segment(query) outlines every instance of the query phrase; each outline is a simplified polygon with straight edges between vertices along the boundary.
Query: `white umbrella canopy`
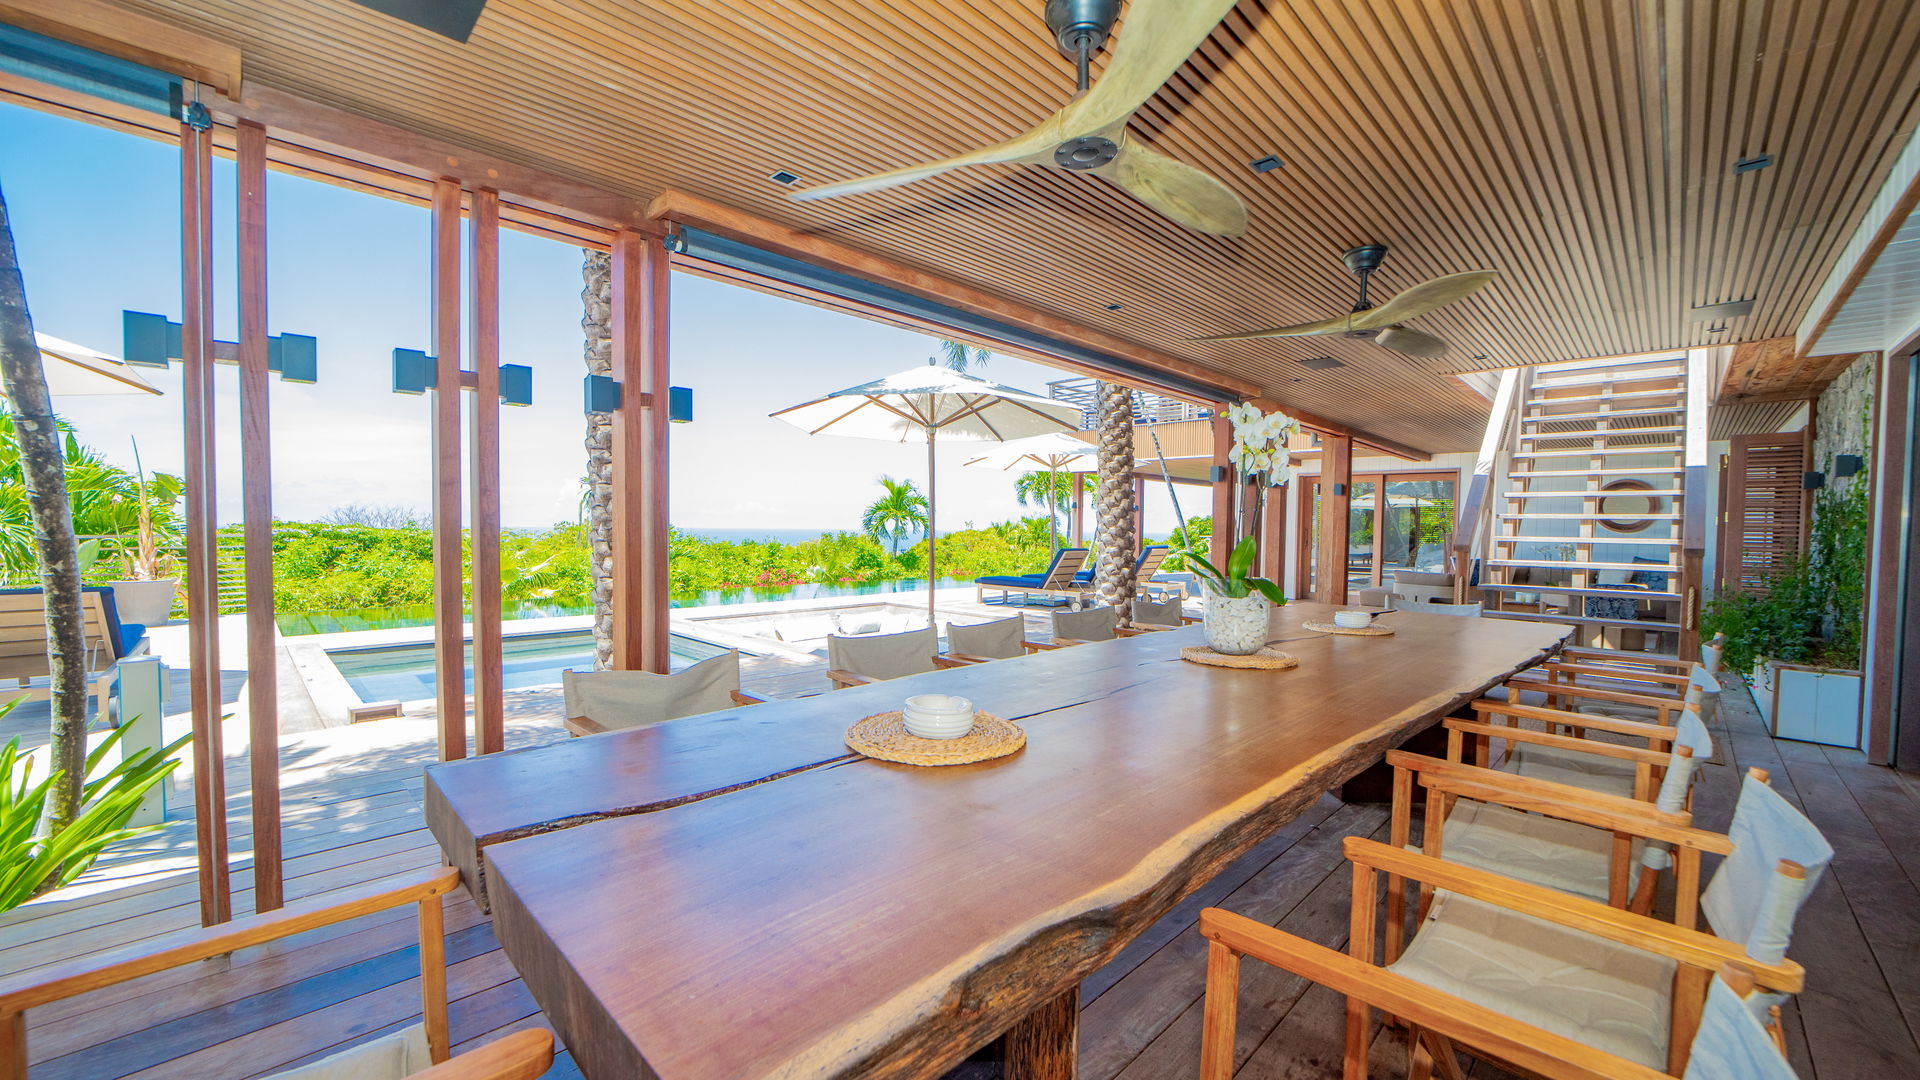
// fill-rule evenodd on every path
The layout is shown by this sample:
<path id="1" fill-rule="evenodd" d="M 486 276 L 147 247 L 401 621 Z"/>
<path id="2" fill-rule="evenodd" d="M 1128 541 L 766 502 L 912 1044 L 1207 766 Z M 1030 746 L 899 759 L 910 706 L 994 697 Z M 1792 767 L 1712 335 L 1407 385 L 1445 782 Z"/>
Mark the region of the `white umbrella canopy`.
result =
<path id="1" fill-rule="evenodd" d="M 1018 467 L 1036 467 L 1048 471 L 1051 480 L 1062 469 L 1088 458 L 1098 458 L 1098 447 L 1075 435 L 1058 431 L 998 444 L 982 454 L 963 463 L 967 466 L 998 468 L 1008 471 Z M 1057 492 L 1057 482 L 1049 486 L 1047 493 L 1050 545 L 1054 551 L 1059 550 Z"/>
<path id="2" fill-rule="evenodd" d="M 939 440 L 1000 442 L 1078 430 L 1081 413 L 1080 407 L 942 367 L 927 365 L 855 386 L 771 414 L 809 433 L 906 442 L 925 440 L 928 450 L 928 626 L 935 626 L 933 594 L 937 577 L 935 550 L 936 479 L 934 448 Z"/>
<path id="3" fill-rule="evenodd" d="M 41 352 L 49 394 L 56 395 L 162 394 L 161 390 L 151 385 L 122 359 L 37 331 L 36 342 Z"/>

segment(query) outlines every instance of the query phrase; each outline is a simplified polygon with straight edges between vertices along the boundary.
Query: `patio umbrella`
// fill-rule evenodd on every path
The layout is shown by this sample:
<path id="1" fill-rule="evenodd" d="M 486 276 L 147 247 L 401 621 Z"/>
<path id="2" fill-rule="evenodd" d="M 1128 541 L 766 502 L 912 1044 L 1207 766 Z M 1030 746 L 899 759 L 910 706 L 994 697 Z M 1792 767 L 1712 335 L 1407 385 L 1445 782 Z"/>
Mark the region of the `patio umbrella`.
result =
<path id="1" fill-rule="evenodd" d="M 49 391 L 52 395 L 162 394 L 161 390 L 148 383 L 121 359 L 44 333 L 36 332 L 35 336 L 42 358 Z"/>
<path id="2" fill-rule="evenodd" d="M 935 514 L 936 508 L 935 446 L 937 441 L 1005 442 L 1037 435 L 1078 430 L 1080 407 L 937 366 L 923 366 L 843 390 L 771 414 L 813 435 L 827 434 L 901 442 L 925 441 L 927 445 L 928 484 L 928 625 L 934 625 L 933 592 L 937 579 Z"/>
<path id="3" fill-rule="evenodd" d="M 1097 447 L 1077 436 L 1057 431 L 1004 443 L 981 455 L 964 462 L 964 466 L 996 467 L 1004 471 L 1030 464 L 1045 469 L 1051 481 L 1060 470 L 1084 458 L 1097 457 Z M 1057 551 L 1059 546 L 1057 529 L 1056 482 L 1050 483 L 1047 491 L 1051 547 Z"/>

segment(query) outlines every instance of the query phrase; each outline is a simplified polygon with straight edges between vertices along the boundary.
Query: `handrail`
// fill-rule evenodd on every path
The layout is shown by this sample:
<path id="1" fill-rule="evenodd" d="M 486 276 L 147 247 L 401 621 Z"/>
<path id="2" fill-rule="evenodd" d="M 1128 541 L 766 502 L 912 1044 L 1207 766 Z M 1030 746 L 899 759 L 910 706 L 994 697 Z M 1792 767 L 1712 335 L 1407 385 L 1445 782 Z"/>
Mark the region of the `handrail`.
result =
<path id="1" fill-rule="evenodd" d="M 1454 569 L 1454 603 L 1467 603 L 1470 598 L 1470 582 L 1475 540 L 1484 523 L 1484 519 L 1494 500 L 1490 497 L 1494 481 L 1494 466 L 1513 419 L 1521 369 L 1510 368 L 1502 371 L 1479 452 L 1465 498 L 1457 516 L 1452 544 Z"/>

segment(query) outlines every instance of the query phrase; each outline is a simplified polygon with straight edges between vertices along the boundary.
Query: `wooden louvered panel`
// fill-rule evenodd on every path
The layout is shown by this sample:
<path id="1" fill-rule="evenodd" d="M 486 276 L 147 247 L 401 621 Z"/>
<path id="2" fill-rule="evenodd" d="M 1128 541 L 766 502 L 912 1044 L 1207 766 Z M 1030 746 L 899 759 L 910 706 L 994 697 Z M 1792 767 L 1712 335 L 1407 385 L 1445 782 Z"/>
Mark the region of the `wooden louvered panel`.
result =
<path id="1" fill-rule="evenodd" d="M 1253 227 L 1240 241 L 1203 237 L 1172 226 L 1100 182 L 1046 170 L 1000 167 L 964 171 L 885 193 L 797 206 L 766 175 L 783 167 L 817 183 L 973 148 L 1026 129 L 1068 97 L 1071 72 L 1040 24 L 1038 0 L 746 0 L 728 5 L 692 0 L 490 0 L 468 44 L 439 38 L 347 0 L 126 0 L 126 6 L 242 47 L 249 83 L 301 95 L 639 200 L 676 188 L 883 254 L 1261 383 L 1276 400 L 1431 450 L 1473 447 L 1486 404 L 1444 372 L 1784 336 L 1790 332 L 1915 118 L 1920 28 L 1904 0 L 1707 0 L 1686 4 L 1488 0 L 1386 4 L 1339 0 L 1245 0 L 1134 123 L 1135 137 L 1219 176 L 1249 203 Z M 1392 244 L 1382 291 L 1451 271 L 1493 265 L 1507 274 L 1485 293 L 1419 321 L 1457 346 L 1446 357 L 1424 361 L 1339 337 L 1204 345 L 1193 336 L 1328 315 L 1352 302 L 1337 253 L 1368 240 Z M 1749 296 L 1756 310 L 1712 338 L 1690 307 Z M 1764 149 L 1774 167 L 1734 177 L 1731 162 Z M 1311 372 L 1295 361 L 1333 355 L 1347 367 Z M 1272 152 L 1286 167 L 1255 175 L 1245 163 Z"/>
<path id="2" fill-rule="evenodd" d="M 1725 518 L 1721 525 L 1720 588 L 1764 592 L 1768 580 L 1798 557 L 1804 550 L 1808 506 L 1802 479 L 1807 468 L 1808 444 L 1806 431 L 1786 434 L 1740 435 L 1733 438 L 1724 480 Z"/>

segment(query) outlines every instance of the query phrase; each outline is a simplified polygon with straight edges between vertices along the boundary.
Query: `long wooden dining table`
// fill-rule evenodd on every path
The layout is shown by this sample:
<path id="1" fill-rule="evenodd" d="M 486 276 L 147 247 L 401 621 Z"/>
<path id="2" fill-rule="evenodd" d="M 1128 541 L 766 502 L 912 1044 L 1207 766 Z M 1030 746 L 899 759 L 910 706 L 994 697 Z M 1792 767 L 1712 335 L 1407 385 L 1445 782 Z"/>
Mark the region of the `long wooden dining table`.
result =
<path id="1" fill-rule="evenodd" d="M 1300 661 L 1292 670 L 1221 670 L 1180 661 L 1179 647 L 1203 641 L 1198 627 L 1103 642 L 428 768 L 428 822 L 476 891 L 485 888 L 501 944 L 589 1079 L 744 1080 L 760 1077 L 936 1076 L 1002 1035 L 1005 1074 L 1013 1080 L 1072 1077 L 1079 983 L 1179 901 L 1319 798 L 1443 715 L 1559 648 L 1570 626 L 1396 612 L 1379 620 L 1394 636 L 1333 636 L 1305 630 L 1304 621 L 1329 621 L 1330 607 L 1295 602 L 1275 611 L 1269 637 Z M 983 710 L 1023 723 L 1028 745 L 1009 758 L 953 768 L 898 765 L 855 756 L 839 740 L 848 724 L 924 691 L 965 694 Z"/>

